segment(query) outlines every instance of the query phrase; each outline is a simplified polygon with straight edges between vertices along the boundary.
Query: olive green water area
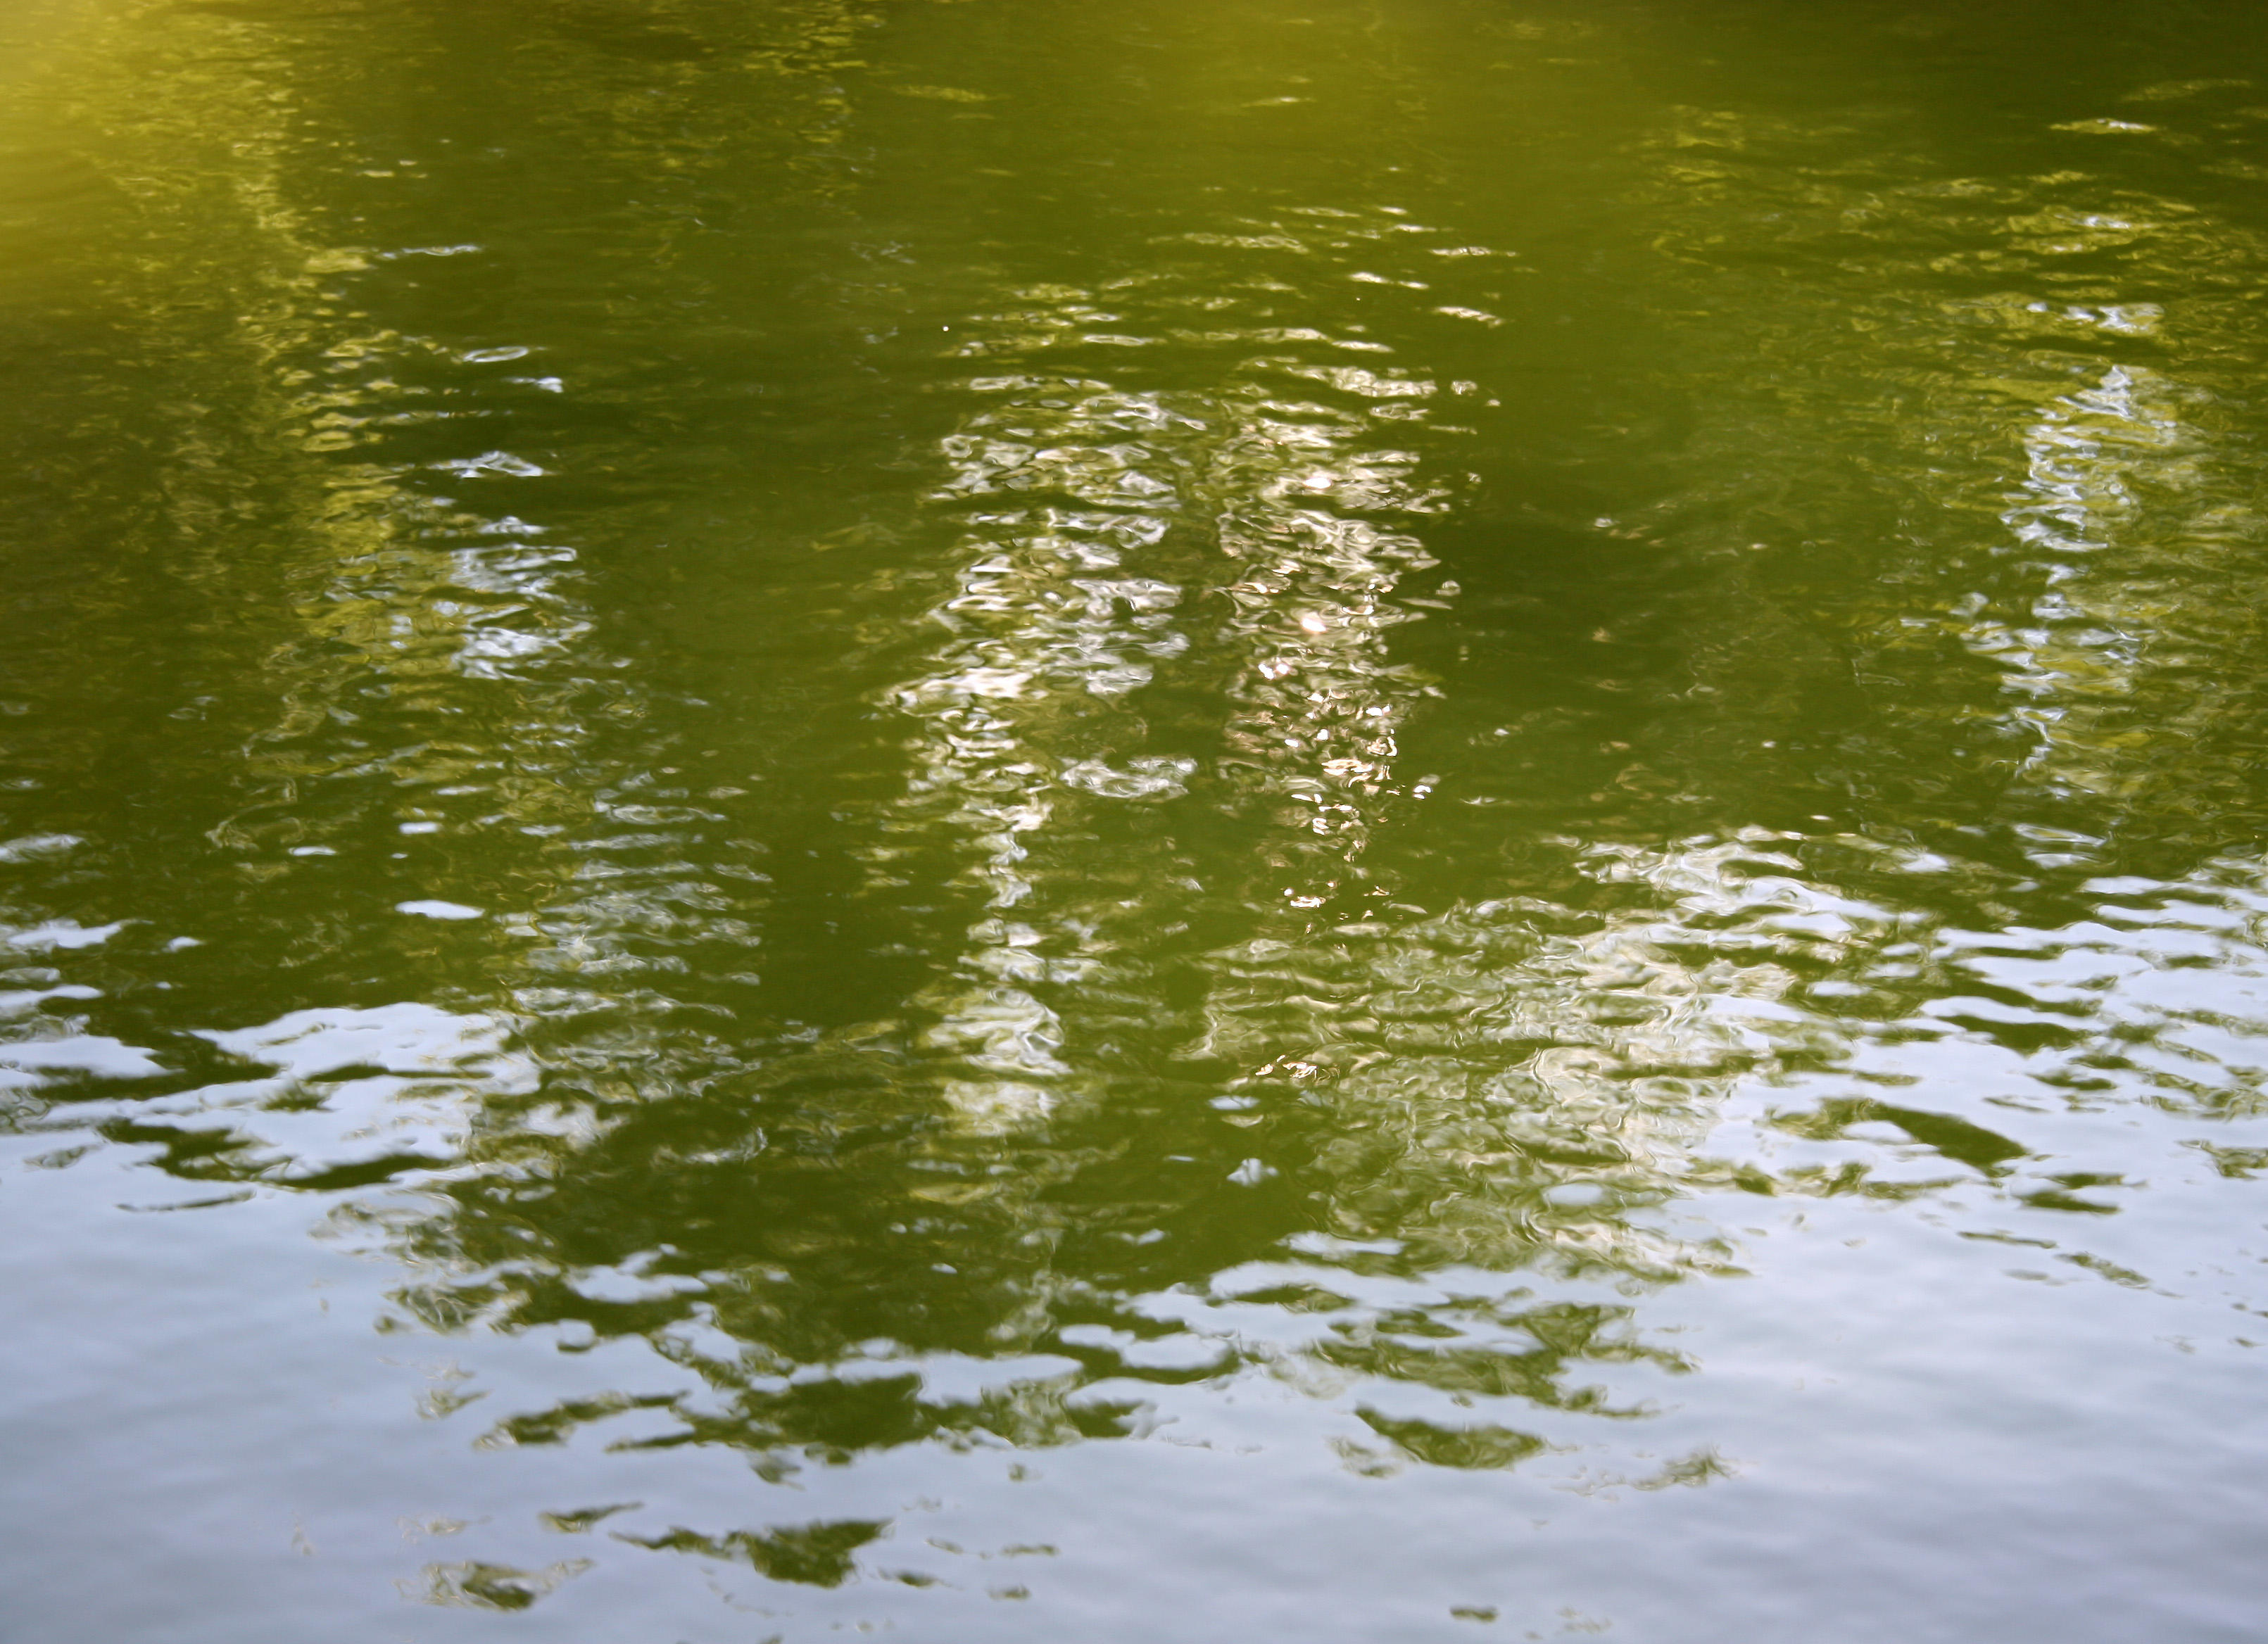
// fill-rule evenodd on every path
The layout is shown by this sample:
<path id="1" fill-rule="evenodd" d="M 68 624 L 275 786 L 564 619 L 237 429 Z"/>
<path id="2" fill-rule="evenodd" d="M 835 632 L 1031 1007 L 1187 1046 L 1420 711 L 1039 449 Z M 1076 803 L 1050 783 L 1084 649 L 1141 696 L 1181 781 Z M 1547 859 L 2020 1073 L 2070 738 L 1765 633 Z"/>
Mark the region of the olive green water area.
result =
<path id="1" fill-rule="evenodd" d="M 0 1638 L 82 1644 L 765 1644 L 883 1632 L 922 1644 L 1359 1644 L 1603 1635 L 1639 1644 L 2190 1644 L 2268 1634 L 2268 11 L 2176 0 L 42 0 L 0 21 Z"/>

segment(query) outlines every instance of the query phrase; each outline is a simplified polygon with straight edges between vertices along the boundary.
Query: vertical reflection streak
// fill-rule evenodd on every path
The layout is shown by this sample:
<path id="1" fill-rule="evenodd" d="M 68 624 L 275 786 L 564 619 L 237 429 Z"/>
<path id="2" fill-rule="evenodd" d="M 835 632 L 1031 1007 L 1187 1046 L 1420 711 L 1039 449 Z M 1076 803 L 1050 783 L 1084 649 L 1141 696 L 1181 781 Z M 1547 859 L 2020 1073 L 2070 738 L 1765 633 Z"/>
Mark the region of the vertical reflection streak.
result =
<path id="1" fill-rule="evenodd" d="M 1422 417 L 1430 379 L 1265 356 L 1225 370 L 1219 388 L 1165 396 L 1079 375 L 988 376 L 971 385 L 1000 397 L 942 444 L 949 473 L 931 500 L 968 520 L 950 593 L 929 615 L 953 635 L 925 673 L 889 688 L 885 700 L 914 723 L 911 777 L 886 827 L 905 839 L 953 836 L 983 907 L 947 982 L 930 993 L 924 1046 L 957 1064 L 945 1093 L 962 1121 L 984 1127 L 1043 1116 L 1068 1085 L 1094 1086 L 1097 1074 L 1067 1061 L 1064 1010 L 1108 976 L 1112 928 L 1181 928 L 1195 895 L 1221 895 L 1156 859 L 1142 883 L 1105 896 L 1082 849 L 1101 807 L 1182 800 L 1195 782 L 1218 809 L 1259 829 L 1261 872 L 1278 880 L 1252 911 L 1296 921 L 1361 879 L 1360 856 L 1379 807 L 1395 794 L 1396 731 L 1428 687 L 1387 656 L 1387 631 L 1414 615 L 1394 598 L 1403 578 L 1435 562 L 1402 522 L 1444 505 L 1413 480 L 1419 456 L 1377 435 Z M 1120 321 L 1077 289 L 1038 286 L 1017 294 L 1027 306 L 980 321 L 962 354 L 983 357 L 1150 341 L 1085 328 Z M 1210 772 L 1187 752 L 1150 752 L 1141 694 L 1163 668 L 1182 683 L 1209 681 L 1226 708 Z M 1321 381 L 1358 402 L 1355 409 L 1279 398 L 1285 379 Z M 1281 341 L 1284 327 L 1212 333 L 1213 340 Z M 1146 291 L 1147 304 L 1170 306 L 1172 292 Z"/>
<path id="2" fill-rule="evenodd" d="M 1416 616 L 1392 598 L 1403 579 L 1436 563 L 1417 538 L 1378 521 L 1438 511 L 1444 499 L 1413 482 L 1418 456 L 1410 451 L 1364 449 L 1370 431 L 1359 415 L 1262 398 L 1248 406 L 1243 430 L 1226 449 L 1212 477 L 1221 548 L 1240 573 L 1224 590 L 1234 613 L 1229 627 L 1240 659 L 1226 694 L 1234 708 L 1225 731 L 1224 775 L 1277 801 L 1275 821 L 1298 836 L 1301 871 L 1280 892 L 1291 908 L 1315 909 L 1362 877 L 1359 859 L 1379 807 L 1394 791 L 1397 731 L 1428 688 L 1418 672 L 1388 660 L 1387 630 Z M 1366 388 L 1383 388 L 1388 407 L 1404 409 L 1400 394 L 1431 392 L 1431 383 L 1340 371 Z"/>
<path id="3" fill-rule="evenodd" d="M 1078 378 L 1017 388 L 944 443 L 950 473 L 931 501 L 965 509 L 968 523 L 951 596 L 929 614 L 953 636 L 925 674 L 890 688 L 886 700 L 916 725 L 909 789 L 886 825 L 896 835 L 953 834 L 969 859 L 962 876 L 983 900 L 952 981 L 931 991 L 926 1047 L 954 1059 L 964 1072 L 946 1085 L 947 1099 L 967 1121 L 984 1126 L 1043 1116 L 1071 1068 L 1062 1059 L 1064 1024 L 1031 990 L 1035 984 L 1073 986 L 1094 972 L 1094 930 L 1058 882 L 1042 893 L 1034 857 L 1076 792 L 1132 801 L 1179 794 L 1191 762 L 1137 754 L 1113 765 L 1114 745 L 1131 739 L 1124 701 L 1189 644 L 1174 615 L 1185 591 L 1138 564 L 1167 537 L 1181 493 L 1178 444 L 1204 424 L 1152 396 Z"/>

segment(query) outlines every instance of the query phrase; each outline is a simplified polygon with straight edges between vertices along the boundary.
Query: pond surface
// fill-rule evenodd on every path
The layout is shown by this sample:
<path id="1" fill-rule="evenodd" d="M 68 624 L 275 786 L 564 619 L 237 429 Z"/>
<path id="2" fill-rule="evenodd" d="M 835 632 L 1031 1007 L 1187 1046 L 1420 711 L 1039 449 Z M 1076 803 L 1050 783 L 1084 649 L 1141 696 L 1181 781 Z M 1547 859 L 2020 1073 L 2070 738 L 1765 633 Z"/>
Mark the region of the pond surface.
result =
<path id="1" fill-rule="evenodd" d="M 2189 0 L 41 0 L 0 23 L 0 532 L 9 635 L 0 656 L 0 1525 L 9 1639 L 114 1644 L 741 1644 L 886 1633 L 925 1644 L 1610 1638 L 1673 1644 L 2257 1640 L 2268 1628 L 2268 11 Z"/>

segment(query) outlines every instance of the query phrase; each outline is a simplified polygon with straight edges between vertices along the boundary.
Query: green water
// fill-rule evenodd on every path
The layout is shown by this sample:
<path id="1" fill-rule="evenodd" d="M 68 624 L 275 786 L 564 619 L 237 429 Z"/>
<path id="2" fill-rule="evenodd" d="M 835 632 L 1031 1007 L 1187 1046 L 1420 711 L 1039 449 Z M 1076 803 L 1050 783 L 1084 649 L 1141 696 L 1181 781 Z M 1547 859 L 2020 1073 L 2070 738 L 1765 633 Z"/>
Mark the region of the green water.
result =
<path id="1" fill-rule="evenodd" d="M 0 21 L 0 1637 L 24 1644 L 762 1643 L 886 1633 L 922 1644 L 1359 1644 L 1603 1635 L 1637 1644 L 2189 1644 L 2268 1634 L 2268 11 L 2191 0 L 41 0 Z"/>

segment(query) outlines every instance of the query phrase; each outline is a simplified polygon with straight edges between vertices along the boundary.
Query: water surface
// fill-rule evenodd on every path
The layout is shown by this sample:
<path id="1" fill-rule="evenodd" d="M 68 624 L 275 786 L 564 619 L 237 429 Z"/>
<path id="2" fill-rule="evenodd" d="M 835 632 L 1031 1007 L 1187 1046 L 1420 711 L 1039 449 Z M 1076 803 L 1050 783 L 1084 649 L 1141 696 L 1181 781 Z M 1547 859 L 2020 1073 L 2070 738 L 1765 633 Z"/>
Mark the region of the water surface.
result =
<path id="1" fill-rule="evenodd" d="M 866 1631 L 933 1641 L 1616 1638 L 1669 1644 L 2258 1639 L 2268 1621 L 2260 1354 L 2268 1340 L 2267 406 L 2268 14 L 2232 4 L 1751 0 L 42 0 L 0 21 L 0 1222 L 4 1633 L 30 1641 L 809 1640 Z"/>

